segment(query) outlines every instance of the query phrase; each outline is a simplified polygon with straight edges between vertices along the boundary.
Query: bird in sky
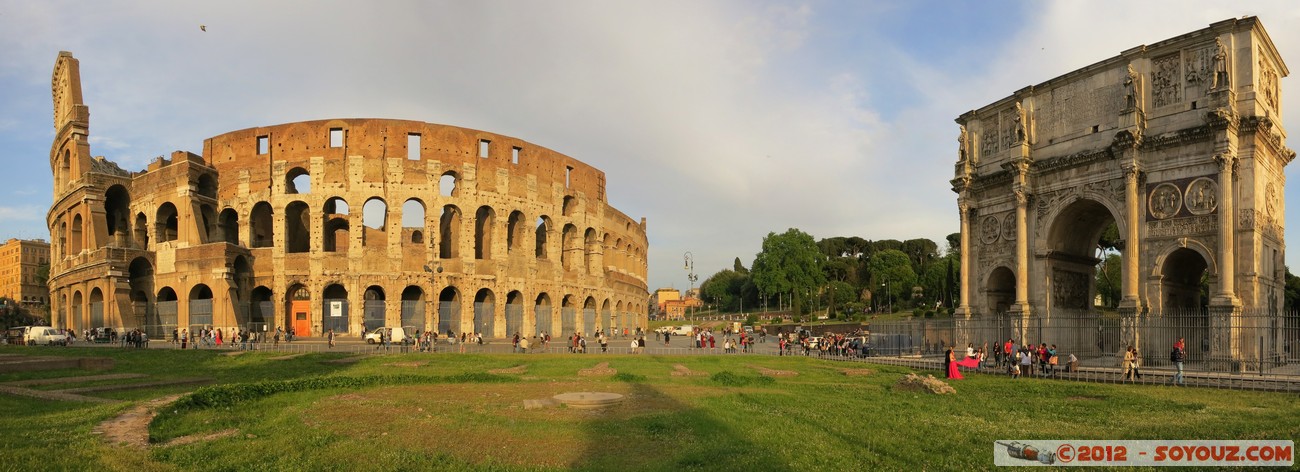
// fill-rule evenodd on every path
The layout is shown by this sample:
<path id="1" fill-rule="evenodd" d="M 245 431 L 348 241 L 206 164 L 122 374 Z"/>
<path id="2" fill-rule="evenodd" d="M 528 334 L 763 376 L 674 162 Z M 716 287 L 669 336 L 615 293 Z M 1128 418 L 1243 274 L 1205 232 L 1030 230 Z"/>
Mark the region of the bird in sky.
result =
<path id="1" fill-rule="evenodd" d="M 200 26 L 200 30 L 204 32 L 206 32 L 206 26 L 201 24 Z"/>

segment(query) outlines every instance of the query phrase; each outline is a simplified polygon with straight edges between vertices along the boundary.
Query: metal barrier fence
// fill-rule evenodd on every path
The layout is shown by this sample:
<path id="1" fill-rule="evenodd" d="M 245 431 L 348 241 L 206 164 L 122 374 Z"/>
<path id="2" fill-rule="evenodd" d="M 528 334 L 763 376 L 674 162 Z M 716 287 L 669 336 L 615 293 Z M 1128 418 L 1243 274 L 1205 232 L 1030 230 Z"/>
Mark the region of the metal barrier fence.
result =
<path id="1" fill-rule="evenodd" d="M 951 319 L 918 319 L 871 323 L 869 327 L 873 344 L 880 344 L 882 355 L 938 355 L 953 345 L 963 354 L 967 345 L 986 349 L 989 359 L 995 359 L 994 349 L 1003 349 L 1007 340 L 1014 340 L 1016 344 L 1054 345 L 1062 362 L 1073 354 L 1080 367 L 1120 367 L 1129 346 L 1136 350 L 1139 366 L 1171 366 L 1171 352 L 1175 341 L 1184 340 L 1184 369 L 1191 371 L 1262 375 L 1300 375 L 1300 313 L 1258 312 L 1223 314 L 1193 311 L 1129 316 L 1093 311 L 1057 311 L 1050 314 L 1025 317 L 1012 314 Z"/>

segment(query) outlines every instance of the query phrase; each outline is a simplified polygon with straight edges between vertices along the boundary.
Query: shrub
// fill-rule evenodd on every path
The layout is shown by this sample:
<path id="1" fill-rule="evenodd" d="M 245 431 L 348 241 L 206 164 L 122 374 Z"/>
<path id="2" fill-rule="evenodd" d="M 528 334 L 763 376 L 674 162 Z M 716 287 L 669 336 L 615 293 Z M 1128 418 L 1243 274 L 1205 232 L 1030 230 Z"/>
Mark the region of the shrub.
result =
<path id="1" fill-rule="evenodd" d="M 640 382 L 644 381 L 648 378 L 643 375 L 633 374 L 624 372 L 620 372 L 615 374 L 612 378 L 614 380 L 624 382 Z"/>
<path id="2" fill-rule="evenodd" d="M 716 383 L 728 386 L 765 385 L 774 383 L 775 379 L 764 376 L 744 376 L 728 371 L 721 371 L 710 376 L 710 380 Z"/>

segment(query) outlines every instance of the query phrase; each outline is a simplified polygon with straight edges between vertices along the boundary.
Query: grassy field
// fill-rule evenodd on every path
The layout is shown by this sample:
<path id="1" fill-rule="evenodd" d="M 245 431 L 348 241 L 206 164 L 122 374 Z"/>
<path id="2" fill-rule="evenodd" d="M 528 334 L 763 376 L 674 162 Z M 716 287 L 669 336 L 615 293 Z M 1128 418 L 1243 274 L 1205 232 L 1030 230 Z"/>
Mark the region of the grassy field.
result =
<path id="1" fill-rule="evenodd" d="M 343 355 L 317 354 L 276 361 L 277 353 L 258 352 L 228 358 L 209 351 L 55 349 L 36 352 L 63 355 L 108 355 L 117 359 L 114 371 L 149 374 L 148 380 L 203 376 L 217 381 L 160 412 L 148 431 L 154 444 L 226 431 L 224 438 L 140 450 L 106 443 L 91 430 L 143 399 L 193 390 L 192 386 L 101 395 L 133 401 L 109 406 L 0 396 L 0 470 L 358 470 L 800 470 L 979 470 L 992 468 L 993 439 L 1300 439 L 1300 404 L 1294 395 L 1149 386 L 1109 385 L 979 376 L 953 383 L 958 394 L 942 396 L 903 391 L 893 386 L 909 369 L 833 362 L 799 357 L 405 354 L 370 357 L 350 365 L 321 363 Z M 625 403 L 602 412 L 559 407 L 525 410 L 522 402 L 574 391 L 599 391 L 626 394 Z M 0 375 L 0 382 L 52 376 L 88 375 L 92 372 L 66 371 Z M 618 374 L 593 378 L 577 374 L 605 361 Z M 759 375 L 758 368 L 794 371 L 799 375 L 773 378 Z M 672 376 L 675 363 L 708 375 Z M 845 376 L 842 368 L 874 369 L 869 376 Z M 488 370 L 520 366 L 524 373 L 490 374 Z M 0 353 L 34 352 L 24 348 L 2 347 Z"/>

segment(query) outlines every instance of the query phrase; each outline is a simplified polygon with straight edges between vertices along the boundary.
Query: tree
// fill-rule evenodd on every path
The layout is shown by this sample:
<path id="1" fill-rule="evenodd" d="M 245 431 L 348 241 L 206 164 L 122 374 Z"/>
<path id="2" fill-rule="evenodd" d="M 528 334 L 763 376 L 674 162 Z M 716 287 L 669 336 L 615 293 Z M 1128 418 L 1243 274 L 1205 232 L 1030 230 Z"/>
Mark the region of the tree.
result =
<path id="1" fill-rule="evenodd" d="M 1121 296 L 1121 287 L 1122 255 L 1111 253 L 1105 259 L 1098 267 L 1096 275 L 1096 292 L 1100 295 L 1105 306 L 1113 308 L 1118 307 Z"/>
<path id="2" fill-rule="evenodd" d="M 733 271 L 744 274 L 748 274 L 749 270 L 743 266 L 739 257 L 735 257 L 733 264 Z"/>
<path id="3" fill-rule="evenodd" d="M 744 289 L 748 279 L 748 275 L 731 270 L 722 270 L 707 278 L 700 286 L 702 300 L 708 303 L 716 303 L 723 311 L 739 311 L 741 306 L 741 300 L 744 295 Z"/>
<path id="4" fill-rule="evenodd" d="M 932 306 L 934 301 L 944 301 L 944 290 L 946 277 L 950 268 L 949 264 L 945 263 L 929 263 L 920 276 L 919 284 L 923 289 L 922 298 Z"/>
<path id="5" fill-rule="evenodd" d="M 920 274 L 925 272 L 930 262 L 937 257 L 937 245 L 934 241 L 923 238 L 904 241 L 901 245 L 900 250 L 906 254 L 911 261 L 914 272 Z"/>
<path id="6" fill-rule="evenodd" d="M 1294 276 L 1287 267 L 1285 275 L 1285 283 L 1284 308 L 1288 313 L 1300 308 L 1300 277 Z"/>
<path id="7" fill-rule="evenodd" d="M 917 278 L 916 274 L 912 269 L 911 262 L 906 254 L 898 250 L 885 250 L 874 254 L 868 264 L 872 275 L 872 291 L 886 296 L 877 299 L 877 304 L 886 303 L 890 300 L 897 300 L 900 296 L 905 297 L 910 296 L 912 287 L 916 284 Z"/>
<path id="8" fill-rule="evenodd" d="M 799 230 L 792 228 L 781 234 L 769 233 L 762 242 L 762 251 L 758 253 L 752 267 L 751 278 L 758 289 L 767 294 L 783 293 L 792 295 L 796 314 L 802 308 L 800 295 L 824 284 L 826 280 L 824 269 L 826 257 L 821 251 L 812 236 Z"/>
<path id="9" fill-rule="evenodd" d="M 960 256 L 961 252 L 961 247 L 960 243 L 961 233 L 950 233 L 946 238 L 947 246 L 945 253 L 945 255 L 954 255 Z"/>

